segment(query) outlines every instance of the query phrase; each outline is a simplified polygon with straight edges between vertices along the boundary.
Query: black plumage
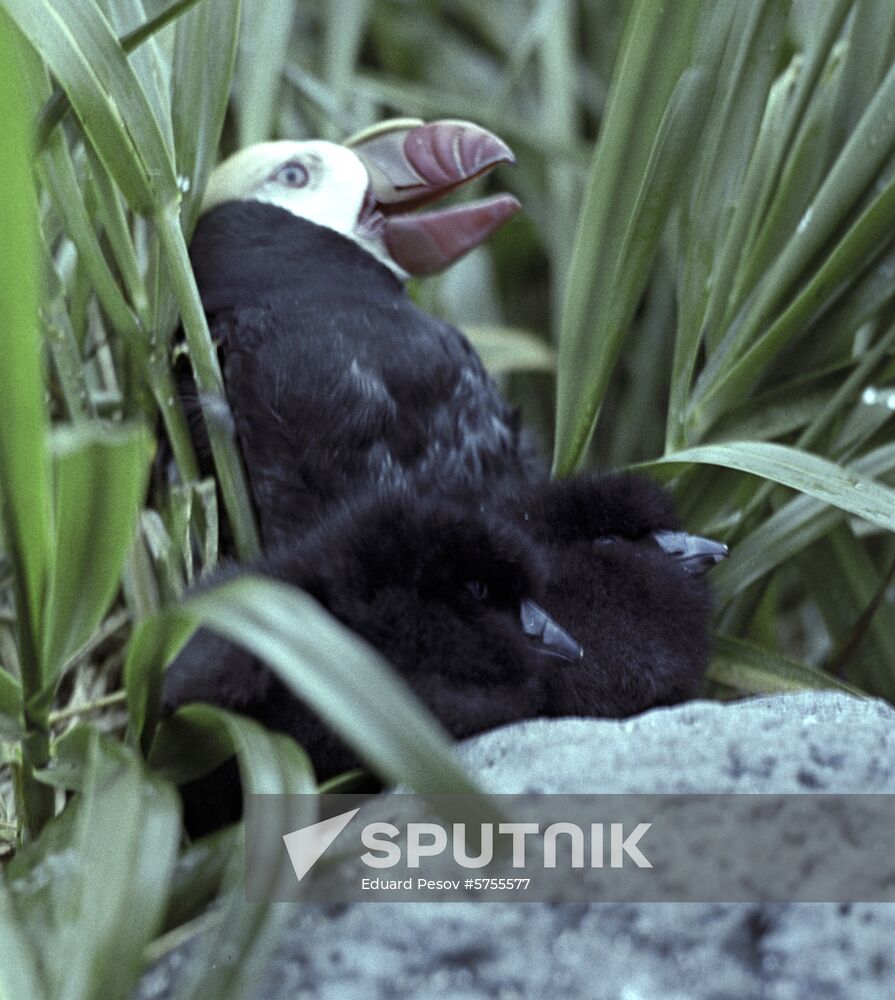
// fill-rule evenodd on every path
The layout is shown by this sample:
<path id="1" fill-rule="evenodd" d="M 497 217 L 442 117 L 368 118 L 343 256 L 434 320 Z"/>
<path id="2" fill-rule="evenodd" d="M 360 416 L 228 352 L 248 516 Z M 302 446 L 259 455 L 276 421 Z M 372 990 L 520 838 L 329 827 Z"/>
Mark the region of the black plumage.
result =
<path id="1" fill-rule="evenodd" d="M 525 484 L 510 495 L 507 507 L 538 543 L 548 561 L 549 580 L 545 603 L 548 611 L 569 628 L 585 649 L 582 661 L 550 676 L 546 715 L 626 717 L 656 706 L 674 704 L 694 696 L 702 685 L 710 648 L 708 627 L 712 595 L 702 572 L 727 554 L 724 545 L 680 533 L 678 516 L 669 493 L 648 479 L 625 473 Z"/>
<path id="2" fill-rule="evenodd" d="M 190 249 L 198 287 L 220 355 L 226 389 L 266 546 L 307 530 L 322 521 L 333 504 L 376 486 L 410 486 L 419 493 L 490 488 L 507 477 L 525 477 L 537 466 L 514 411 L 501 397 L 471 345 L 458 330 L 416 308 L 395 274 L 353 240 L 275 206 L 255 201 L 234 201 L 218 206 L 200 220 Z M 195 391 L 186 386 L 183 395 L 195 405 Z M 199 436 L 198 409 L 190 407 Z"/>
<path id="3" fill-rule="evenodd" d="M 322 527 L 296 542 L 280 546 L 248 568 L 305 589 L 336 617 L 374 646 L 397 668 L 406 682 L 455 738 L 465 737 L 511 721 L 543 714 L 549 675 L 571 665 L 547 654 L 556 647 L 553 622 L 540 638 L 527 633 L 523 623 L 538 611 L 533 601 L 543 585 L 543 570 L 536 547 L 511 523 L 440 498 L 425 499 L 401 490 L 346 505 Z M 359 764 L 356 753 L 342 742 L 260 662 L 245 651 L 201 629 L 166 672 L 163 703 L 166 714 L 189 702 L 208 701 L 250 716 L 273 730 L 288 733 L 305 747 L 321 780 Z"/>

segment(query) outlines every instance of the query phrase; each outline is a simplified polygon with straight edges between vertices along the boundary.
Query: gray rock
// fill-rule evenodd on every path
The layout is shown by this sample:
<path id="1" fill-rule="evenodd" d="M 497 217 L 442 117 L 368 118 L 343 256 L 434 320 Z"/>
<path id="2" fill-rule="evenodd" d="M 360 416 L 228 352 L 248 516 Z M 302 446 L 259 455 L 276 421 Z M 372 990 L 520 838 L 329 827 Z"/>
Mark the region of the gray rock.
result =
<path id="1" fill-rule="evenodd" d="M 629 1000 L 788 1000 L 810 996 L 826 1000 L 890 1000 L 895 994 L 895 905 L 639 903 L 578 904 L 426 903 L 413 904 L 365 903 L 340 907 L 308 906 L 297 912 L 260 996 L 274 1000 L 367 1000 L 374 998 L 453 1000 L 533 1000 L 551 996 Z M 532 720 L 483 735 L 458 748 L 460 759 L 493 791 L 612 792 L 878 792 L 895 793 L 895 709 L 882 702 L 823 692 L 760 698 L 733 704 L 696 702 L 672 709 L 658 709 L 631 720 Z M 143 998 L 167 996 L 165 988 L 141 992 Z"/>
<path id="2" fill-rule="evenodd" d="M 498 729 L 469 741 L 458 750 L 462 760 L 493 791 L 513 792 L 624 793 L 702 792 L 706 793 L 895 792 L 895 709 L 881 700 L 862 700 L 832 692 L 803 692 L 731 703 L 697 701 L 673 708 L 659 708 L 624 721 L 587 719 L 533 720 Z"/>

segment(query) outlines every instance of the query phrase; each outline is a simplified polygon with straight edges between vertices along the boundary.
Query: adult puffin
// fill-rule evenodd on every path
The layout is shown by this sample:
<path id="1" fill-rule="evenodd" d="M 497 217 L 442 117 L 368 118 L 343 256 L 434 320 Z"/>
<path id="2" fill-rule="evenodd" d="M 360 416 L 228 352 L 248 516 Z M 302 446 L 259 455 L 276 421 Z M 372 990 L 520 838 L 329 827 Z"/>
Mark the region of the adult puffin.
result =
<path id="1" fill-rule="evenodd" d="M 504 477 L 526 477 L 536 466 L 513 409 L 502 399 L 473 348 L 458 330 L 418 309 L 405 292 L 405 279 L 443 269 L 482 241 L 521 207 L 506 193 L 441 209 L 416 211 L 502 163 L 514 162 L 510 148 L 489 132 L 469 122 L 399 120 L 361 134 L 350 147 L 322 141 L 260 143 L 235 154 L 213 171 L 190 251 L 198 287 L 221 358 L 225 384 L 265 546 L 309 531 L 336 505 L 370 487 L 402 487 L 421 492 L 484 492 Z"/>

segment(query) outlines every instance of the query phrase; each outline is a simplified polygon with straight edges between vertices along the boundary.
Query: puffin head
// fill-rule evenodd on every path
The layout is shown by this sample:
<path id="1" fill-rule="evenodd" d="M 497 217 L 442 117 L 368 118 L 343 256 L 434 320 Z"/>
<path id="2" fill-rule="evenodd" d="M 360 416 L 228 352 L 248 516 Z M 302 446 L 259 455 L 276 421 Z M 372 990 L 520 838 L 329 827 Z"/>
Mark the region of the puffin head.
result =
<path id="1" fill-rule="evenodd" d="M 507 193 L 426 212 L 416 211 L 503 163 L 515 163 L 511 150 L 491 132 L 469 122 L 443 120 L 426 123 L 411 118 L 386 121 L 351 138 L 343 145 L 321 140 L 264 142 L 248 147 L 220 163 L 211 174 L 202 205 L 202 215 L 229 201 L 255 201 L 275 205 L 301 218 L 329 228 L 355 241 L 402 278 L 439 272 L 479 244 L 520 208 L 518 201 Z"/>

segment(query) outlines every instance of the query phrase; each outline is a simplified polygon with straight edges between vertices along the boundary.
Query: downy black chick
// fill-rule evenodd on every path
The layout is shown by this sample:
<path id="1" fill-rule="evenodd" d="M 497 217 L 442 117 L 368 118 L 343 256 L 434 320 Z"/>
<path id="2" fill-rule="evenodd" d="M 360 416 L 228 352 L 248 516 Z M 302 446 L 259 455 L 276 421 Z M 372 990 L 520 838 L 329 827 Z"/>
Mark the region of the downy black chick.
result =
<path id="1" fill-rule="evenodd" d="M 322 527 L 296 542 L 282 545 L 242 571 L 258 572 L 305 589 L 342 622 L 379 650 L 453 737 L 462 738 L 512 721 L 543 714 L 549 675 L 570 668 L 582 653 L 577 643 L 533 601 L 543 586 L 543 570 L 535 547 L 520 530 L 502 520 L 441 498 L 425 499 L 399 490 L 347 505 Z M 189 702 L 206 701 L 235 710 L 296 739 L 309 753 L 319 781 L 358 765 L 358 755 L 340 740 L 255 657 L 207 631 L 200 630 L 169 668 L 165 678 L 163 708 L 166 714 Z M 230 797 L 227 819 L 237 818 L 238 789 L 217 790 L 213 797 Z M 216 781 L 235 781 L 233 768 L 216 776 Z M 199 790 L 206 800 L 210 795 L 207 781 Z"/>
<path id="2" fill-rule="evenodd" d="M 250 147 L 221 164 L 212 176 L 190 249 L 196 280 L 221 359 L 226 390 L 266 546 L 314 527 L 339 501 L 372 487 L 412 485 L 417 491 L 489 488 L 505 477 L 524 475 L 537 465 L 513 410 L 501 397 L 471 345 L 458 330 L 416 308 L 405 291 L 404 278 L 441 269 L 480 242 L 520 206 L 508 194 L 434 211 L 407 213 L 513 157 L 495 136 L 469 123 L 435 122 L 378 132 L 349 148 L 326 142 L 276 142 Z M 200 448 L 204 450 L 195 390 L 187 377 L 181 385 Z"/>
<path id="3" fill-rule="evenodd" d="M 581 662 L 549 675 L 547 715 L 626 717 L 656 706 L 674 704 L 693 697 L 701 688 L 710 650 L 708 628 L 712 594 L 702 573 L 728 555 L 726 545 L 682 532 L 673 501 L 665 490 L 646 478 L 625 474 L 583 476 L 524 485 L 511 498 L 508 505 L 520 524 L 526 525 L 548 559 L 549 581 L 544 606 L 573 633 L 585 649 Z"/>

